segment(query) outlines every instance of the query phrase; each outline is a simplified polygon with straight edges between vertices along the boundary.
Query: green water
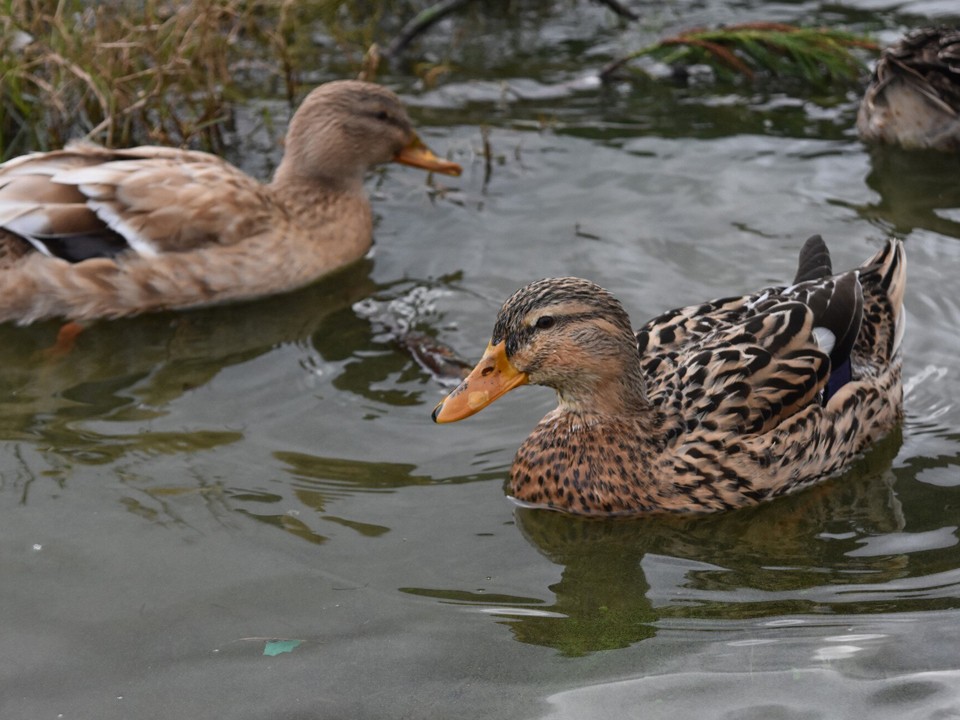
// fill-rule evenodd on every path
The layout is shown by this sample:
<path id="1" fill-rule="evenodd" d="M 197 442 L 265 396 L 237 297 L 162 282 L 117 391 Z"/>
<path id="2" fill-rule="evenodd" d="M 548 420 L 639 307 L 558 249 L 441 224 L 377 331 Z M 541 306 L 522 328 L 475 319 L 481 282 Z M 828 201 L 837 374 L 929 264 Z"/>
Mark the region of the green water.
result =
<path id="1" fill-rule="evenodd" d="M 649 83 L 598 90 L 557 91 L 629 41 L 605 10 L 583 3 L 560 15 L 531 11 L 480 26 L 463 48 L 462 69 L 429 92 L 398 71 L 384 79 L 402 91 L 428 143 L 466 166 L 462 179 L 433 179 L 395 166 L 369 179 L 377 219 L 375 250 L 366 261 L 299 293 L 243 305 L 94 325 L 65 359 L 46 356 L 58 325 L 0 329 L 0 718 L 117 718 L 931 718 L 960 716 L 960 406 L 960 294 L 960 202 L 956 159 L 869 151 L 854 137 L 855 92 L 811 99 L 764 89 L 678 88 Z M 394 343 L 390 328 L 408 327 L 431 334 L 473 361 L 483 352 L 498 306 L 514 289 L 540 276 L 575 274 L 596 280 L 619 296 L 638 324 L 664 309 L 790 279 L 802 240 L 818 231 L 831 243 L 836 267 L 855 266 L 893 232 L 905 238 L 909 264 L 905 353 L 906 423 L 841 478 L 756 509 L 706 518 L 592 522 L 511 506 L 503 485 L 517 444 L 554 402 L 546 388 L 522 388 L 464 423 L 435 427 L 429 411 L 448 389 Z M 846 11 L 814 2 L 765 4 L 681 3 L 645 8 L 673 26 L 759 19 L 842 22 L 891 28 L 925 14 L 947 21 L 950 2 L 879 4 L 862 0 Z M 237 158 L 252 169 L 273 162 L 238 149 Z M 483 158 L 481 126 L 489 127 L 490 163 Z M 504 94 L 503 82 L 524 89 L 525 100 Z"/>

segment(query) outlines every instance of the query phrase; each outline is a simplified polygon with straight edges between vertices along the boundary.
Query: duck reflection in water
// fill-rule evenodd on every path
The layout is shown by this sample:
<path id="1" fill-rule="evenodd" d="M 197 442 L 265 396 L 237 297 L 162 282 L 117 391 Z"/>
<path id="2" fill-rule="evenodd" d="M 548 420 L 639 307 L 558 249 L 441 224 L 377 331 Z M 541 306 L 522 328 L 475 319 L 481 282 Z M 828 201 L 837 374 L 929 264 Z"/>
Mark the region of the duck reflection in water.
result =
<path id="1" fill-rule="evenodd" d="M 523 613 L 512 617 L 509 603 L 498 612 L 520 642 L 552 647 L 567 655 L 626 647 L 656 634 L 662 621 L 736 620 L 818 612 L 846 613 L 871 612 L 871 601 L 857 596 L 857 586 L 888 582 L 908 574 L 909 556 L 902 553 L 868 557 L 857 552 L 865 538 L 900 532 L 905 527 L 904 514 L 893 488 L 895 477 L 889 467 L 902 443 L 899 431 L 885 438 L 847 474 L 775 503 L 727 514 L 695 517 L 667 515 L 635 520 L 601 520 L 573 517 L 552 511 L 518 508 L 514 514 L 524 538 L 562 571 L 559 581 L 549 586 L 554 602 L 516 605 Z"/>

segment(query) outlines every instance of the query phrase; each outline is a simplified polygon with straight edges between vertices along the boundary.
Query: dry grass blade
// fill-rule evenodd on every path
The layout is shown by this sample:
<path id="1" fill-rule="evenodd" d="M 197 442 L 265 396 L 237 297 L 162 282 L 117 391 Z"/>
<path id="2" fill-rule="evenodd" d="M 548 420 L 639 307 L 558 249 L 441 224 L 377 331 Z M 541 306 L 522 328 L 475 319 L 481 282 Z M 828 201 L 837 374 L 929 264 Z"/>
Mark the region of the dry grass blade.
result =
<path id="1" fill-rule="evenodd" d="M 186 3 L 168 3 L 157 0 L 110 0 L 96 4 L 77 0 L 0 0 L 0 146 L 4 157 L 61 145 L 68 139 L 83 136 L 111 146 L 150 142 L 221 149 L 221 124 L 229 115 L 229 99 L 238 94 L 234 71 L 266 46 L 275 56 L 257 67 L 282 79 L 292 103 L 296 94 L 295 62 L 287 36 L 296 24 L 292 18 L 297 4 L 290 1 L 198 0 Z"/>
<path id="2" fill-rule="evenodd" d="M 710 53 L 726 66 L 752 79 L 754 75 L 753 70 L 742 60 L 736 56 L 732 50 L 719 43 L 694 37 L 682 36 L 661 41 L 659 46 L 668 47 L 677 45 L 702 48 Z"/>

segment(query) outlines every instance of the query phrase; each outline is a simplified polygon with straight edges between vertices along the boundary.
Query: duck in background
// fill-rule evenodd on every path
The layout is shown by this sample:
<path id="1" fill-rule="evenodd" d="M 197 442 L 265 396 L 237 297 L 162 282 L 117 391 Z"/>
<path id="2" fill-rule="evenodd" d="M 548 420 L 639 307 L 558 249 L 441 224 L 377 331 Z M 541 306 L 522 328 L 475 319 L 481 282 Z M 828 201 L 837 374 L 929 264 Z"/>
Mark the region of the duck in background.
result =
<path id="1" fill-rule="evenodd" d="M 648 322 L 636 335 L 621 304 L 606 290 L 580 278 L 544 279 L 520 289 L 501 307 L 486 353 L 468 377 L 432 412 L 435 422 L 453 422 L 472 415 L 512 389 L 529 382 L 555 388 L 560 404 L 539 423 L 520 447 L 511 471 L 512 495 L 522 504 L 584 515 L 613 516 L 665 511 L 712 512 L 747 506 L 797 490 L 844 469 L 867 446 L 892 430 L 902 418 L 901 346 L 906 262 L 901 240 L 891 240 L 861 267 L 835 276 L 826 244 L 816 235 L 804 245 L 793 286 L 766 288 L 748 295 L 721 299 L 670 311 Z"/>
<path id="2" fill-rule="evenodd" d="M 876 65 L 858 112 L 857 129 L 864 141 L 896 145 L 909 149 L 929 149 L 952 152 L 960 151 L 960 30 L 953 28 L 925 28 L 912 31 L 896 44 L 884 50 Z"/>
<path id="3" fill-rule="evenodd" d="M 203 152 L 153 146 L 116 150 L 85 143 L 71 144 L 62 150 L 28 155 L 0 164 L 0 321 L 28 323 L 48 317 L 88 320 L 246 299 L 295 289 L 362 257 L 372 244 L 372 214 L 363 183 L 367 169 L 392 161 L 457 176 L 461 166 L 436 157 L 419 139 L 399 98 L 392 91 L 372 83 L 348 80 L 327 83 L 313 90 L 293 115 L 286 138 L 284 156 L 270 184 L 262 184 L 220 158 Z"/>

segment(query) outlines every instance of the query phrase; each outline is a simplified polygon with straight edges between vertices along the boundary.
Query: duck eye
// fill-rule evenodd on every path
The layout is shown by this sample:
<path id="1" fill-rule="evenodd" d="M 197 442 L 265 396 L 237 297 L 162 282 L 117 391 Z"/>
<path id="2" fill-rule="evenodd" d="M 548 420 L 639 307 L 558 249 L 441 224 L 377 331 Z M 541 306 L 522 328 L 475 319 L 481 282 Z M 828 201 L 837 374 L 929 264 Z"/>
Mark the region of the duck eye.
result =
<path id="1" fill-rule="evenodd" d="M 389 112 L 382 110 L 377 112 L 375 118 L 381 121 L 387 121 L 390 119 Z"/>
<path id="2" fill-rule="evenodd" d="M 535 328 L 542 330 L 552 328 L 555 324 L 555 320 L 553 316 L 545 315 L 538 318 L 535 323 Z"/>

